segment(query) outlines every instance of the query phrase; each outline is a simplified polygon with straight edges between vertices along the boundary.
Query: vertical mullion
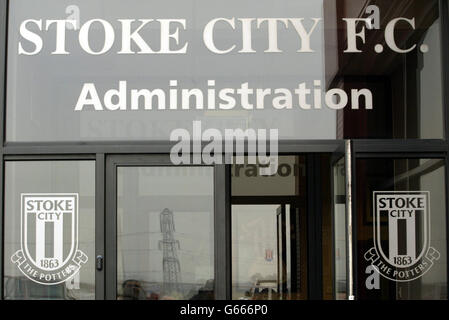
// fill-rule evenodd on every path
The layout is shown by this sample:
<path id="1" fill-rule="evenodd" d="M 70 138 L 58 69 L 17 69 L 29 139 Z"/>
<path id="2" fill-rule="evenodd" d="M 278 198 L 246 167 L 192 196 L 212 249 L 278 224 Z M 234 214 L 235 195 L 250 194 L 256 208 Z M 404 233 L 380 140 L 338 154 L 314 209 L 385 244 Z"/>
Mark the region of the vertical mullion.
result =
<path id="1" fill-rule="evenodd" d="M 449 257 L 449 189 L 448 191 L 449 183 L 449 158 L 448 154 L 446 154 L 445 161 L 445 192 L 446 220 L 446 257 Z M 449 281 L 449 266 L 446 260 L 446 285 Z M 449 287 L 447 284 L 447 294 L 449 298 Z"/>
<path id="2" fill-rule="evenodd" d="M 9 4 L 9 0 L 0 0 L 0 36 L 2 45 L 0 51 L 0 74 L 3 76 L 0 76 L 0 98 L 3 104 L 0 108 L 0 138 L 1 142 L 0 149 L 0 180 L 1 178 L 0 187 L 0 224 L 1 222 L 0 231 L 0 300 L 2 300 L 4 295 L 3 292 L 4 266 L 4 212 L 4 161 L 3 152 L 5 137 L 5 124 L 6 102 L 6 74 L 7 52 L 8 9 Z"/>
<path id="3" fill-rule="evenodd" d="M 313 228 L 314 224 L 315 207 L 314 190 L 313 186 L 315 182 L 314 179 L 314 155 L 307 155 L 306 161 L 307 183 L 307 260 L 308 290 L 308 299 L 311 300 L 315 299 L 315 289 L 316 281 L 315 277 L 316 267 L 315 263 L 314 240 L 314 232 Z"/>
<path id="4" fill-rule="evenodd" d="M 346 248 L 347 262 L 347 273 L 348 299 L 351 300 L 355 299 L 355 283 L 354 285 L 355 273 L 354 268 L 357 262 L 353 254 L 355 251 L 355 238 L 354 234 L 355 216 L 353 212 L 354 207 L 353 196 L 354 189 L 353 180 L 354 159 L 352 149 L 352 141 L 347 139 L 345 150 L 345 171 L 346 211 L 346 242 L 347 250 Z"/>
<path id="5" fill-rule="evenodd" d="M 307 157 L 307 238 L 307 252 L 308 266 L 307 270 L 308 278 L 308 299 L 313 300 L 322 299 L 322 258 L 321 223 L 321 182 L 320 171 L 318 167 L 320 155 L 310 154 Z"/>
<path id="6" fill-rule="evenodd" d="M 356 192 L 356 180 L 356 153 L 353 149 L 353 141 L 349 139 L 349 147 L 346 151 L 346 155 L 349 152 L 347 159 L 351 160 L 350 161 L 350 172 L 346 173 L 346 175 L 349 174 L 349 177 L 347 176 L 350 185 L 348 191 L 349 189 L 351 193 L 349 198 L 351 206 L 351 230 L 350 230 L 352 237 L 352 251 L 352 266 L 351 264 L 352 273 L 353 298 L 356 299 L 358 291 L 358 275 L 357 258 L 357 254 L 354 257 L 354 253 L 357 253 L 357 219 L 357 210 L 356 203 L 357 199 Z"/>
<path id="7" fill-rule="evenodd" d="M 3 104 L 0 108 L 0 116 L 1 124 L 0 133 L 2 154 L 4 149 L 6 126 L 6 103 L 7 71 L 7 58 L 8 36 L 8 20 L 9 0 L 0 0 L 0 35 L 1 43 L 3 44 L 0 50 L 0 74 L 3 76 L 0 76 L 0 98 Z"/>
<path id="8" fill-rule="evenodd" d="M 286 296 L 287 290 L 287 265 L 286 234 L 286 204 L 282 204 L 281 211 L 281 240 L 282 244 L 281 251 L 281 262 L 282 260 L 281 267 L 282 268 L 280 271 L 282 276 L 281 291 L 281 295 L 283 298 L 285 294 Z"/>
<path id="9" fill-rule="evenodd" d="M 104 253 L 105 247 L 105 154 L 97 154 L 96 157 L 95 186 L 96 190 L 95 195 L 95 257 L 102 256 L 104 262 L 105 251 Z M 105 269 L 103 264 L 103 270 L 98 270 L 95 262 L 95 296 L 97 300 L 103 300 L 105 297 Z"/>
<path id="10" fill-rule="evenodd" d="M 449 5 L 447 0 L 439 0 L 440 22 L 441 29 L 440 33 L 441 47 L 441 53 L 442 59 L 441 64 L 443 69 L 442 71 L 443 103 L 443 107 L 445 135 L 446 143 L 449 138 Z M 445 175 L 446 177 L 445 182 L 446 200 L 445 198 L 446 210 L 446 256 L 449 256 L 449 201 L 448 197 L 449 193 L 448 189 L 449 183 L 449 172 L 448 165 L 449 167 L 448 153 L 446 153 L 445 160 Z M 449 280 L 449 267 L 446 263 L 446 284 Z M 447 293 L 449 297 L 449 286 L 447 286 Z M 449 153 L 449 145 L 447 150 Z"/>
<path id="11" fill-rule="evenodd" d="M 439 0 L 440 31 L 441 51 L 442 80 L 443 94 L 443 115 L 444 127 L 445 129 L 443 133 L 446 140 L 449 139 L 449 6 L 447 0 Z"/>
<path id="12" fill-rule="evenodd" d="M 215 298 L 218 300 L 227 300 L 231 299 L 231 238 L 230 215 L 230 167 L 227 165 L 216 165 L 214 168 L 214 223 L 215 260 Z"/>
<path id="13" fill-rule="evenodd" d="M 4 214 L 4 188 L 5 184 L 4 179 L 4 158 L 2 153 L 0 153 L 0 163 L 1 161 L 0 170 L 0 224 L 1 222 L 0 231 L 0 300 L 3 300 L 4 294 L 3 288 L 4 278 L 4 221 L 5 223 Z"/>
<path id="14" fill-rule="evenodd" d="M 321 157 L 319 154 L 315 154 L 314 159 L 314 181 L 315 181 L 313 191 L 314 192 L 313 196 L 315 203 L 314 210 L 314 226 L 313 230 L 314 236 L 315 263 L 316 299 L 323 299 L 323 276 L 322 257 L 323 253 L 322 240 L 322 204 L 323 200 L 322 191 L 323 186 L 322 182 L 321 163 Z"/>
<path id="15" fill-rule="evenodd" d="M 334 174 L 334 166 L 337 166 L 338 161 L 334 161 L 331 157 L 330 170 L 330 178 L 331 184 L 330 182 L 331 204 L 331 230 L 330 234 L 332 246 L 331 259 L 331 270 L 332 292 L 332 299 L 337 300 L 336 288 L 335 284 L 336 280 L 336 273 L 335 271 L 336 265 L 335 261 L 336 257 L 335 251 L 336 253 L 335 229 L 336 228 L 335 221 L 335 212 L 336 202 L 335 180 L 336 178 Z"/>
<path id="16" fill-rule="evenodd" d="M 106 163 L 106 175 L 105 179 L 106 183 L 106 197 L 105 206 L 106 210 L 105 215 L 106 219 L 105 226 L 105 236 L 106 240 L 105 255 L 105 277 L 106 281 L 105 288 L 105 298 L 109 300 L 116 300 L 117 280 L 117 241 L 116 237 L 117 229 L 117 183 L 117 166 L 112 157 L 108 157 Z"/>

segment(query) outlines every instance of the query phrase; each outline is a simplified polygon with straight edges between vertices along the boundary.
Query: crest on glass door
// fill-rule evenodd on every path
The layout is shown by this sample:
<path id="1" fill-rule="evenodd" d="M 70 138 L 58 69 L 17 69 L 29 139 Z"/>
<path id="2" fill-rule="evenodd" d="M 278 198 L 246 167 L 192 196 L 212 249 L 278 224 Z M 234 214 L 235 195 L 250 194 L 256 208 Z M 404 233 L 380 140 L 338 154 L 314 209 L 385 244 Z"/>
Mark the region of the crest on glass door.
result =
<path id="1" fill-rule="evenodd" d="M 425 274 L 440 257 L 440 253 L 434 248 L 430 246 L 430 219 L 429 192 L 421 191 L 400 192 L 384 191 L 374 191 L 373 196 L 373 216 L 374 246 L 365 253 L 365 259 L 375 266 L 381 275 L 393 281 L 410 281 L 418 278 Z"/>
<path id="2" fill-rule="evenodd" d="M 11 261 L 16 264 L 22 273 L 32 281 L 46 285 L 52 285 L 61 283 L 73 277 L 89 259 L 82 251 L 78 250 L 78 194 L 21 194 L 21 248 L 11 257 Z"/>

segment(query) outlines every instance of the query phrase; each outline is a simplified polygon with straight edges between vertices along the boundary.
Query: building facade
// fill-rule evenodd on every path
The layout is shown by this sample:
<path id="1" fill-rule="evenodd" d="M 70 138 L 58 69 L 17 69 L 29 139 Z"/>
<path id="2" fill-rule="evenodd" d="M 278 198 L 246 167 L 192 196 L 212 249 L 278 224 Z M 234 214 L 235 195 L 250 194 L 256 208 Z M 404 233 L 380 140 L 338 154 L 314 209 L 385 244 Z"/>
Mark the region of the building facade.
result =
<path id="1" fill-rule="evenodd" d="M 2 258 L 0 290 L 2 299 L 175 299 L 298 300 L 313 299 L 446 300 L 448 296 L 448 238 L 449 8 L 447 0 L 312 0 L 190 1 L 46 0 L 0 0 L 0 64 L 2 87 L 1 203 L 0 254 Z M 243 150 L 239 150 L 239 133 L 244 136 Z"/>

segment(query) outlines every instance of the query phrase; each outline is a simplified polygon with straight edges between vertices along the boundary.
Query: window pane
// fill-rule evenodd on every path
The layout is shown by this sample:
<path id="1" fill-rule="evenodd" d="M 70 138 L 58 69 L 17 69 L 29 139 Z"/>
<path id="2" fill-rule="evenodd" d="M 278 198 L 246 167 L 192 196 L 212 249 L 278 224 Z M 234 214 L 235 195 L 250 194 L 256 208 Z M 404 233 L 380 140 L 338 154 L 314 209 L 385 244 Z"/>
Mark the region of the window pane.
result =
<path id="1" fill-rule="evenodd" d="M 95 162 L 88 161 L 7 161 L 5 165 L 5 233 L 4 278 L 4 299 L 95 299 Z"/>
<path id="2" fill-rule="evenodd" d="M 323 24 L 318 24 L 311 42 L 317 52 L 313 54 L 296 52 L 300 47 L 300 39 L 291 23 L 287 28 L 279 23 L 279 45 L 285 53 L 268 53 L 268 24 L 263 21 L 258 28 L 255 20 L 251 23 L 254 53 L 240 53 L 244 28 L 238 17 L 290 17 L 294 11 L 301 17 L 322 18 L 323 0 L 282 0 L 252 0 L 243 8 L 240 0 L 210 1 L 198 5 L 197 0 L 184 0 L 181 6 L 177 0 L 156 1 L 123 0 L 43 0 L 32 2 L 25 0 L 15 0 L 10 3 L 8 45 L 8 104 L 6 137 L 8 141 L 80 141 L 111 140 L 169 140 L 171 131 L 180 128 L 191 128 L 193 120 L 201 120 L 204 128 L 233 129 L 250 127 L 256 129 L 284 128 L 279 135 L 287 139 L 308 138 L 330 139 L 335 137 L 336 111 L 328 108 L 315 109 L 311 112 L 299 108 L 295 91 L 301 82 L 307 82 L 308 90 L 313 89 L 314 79 L 324 84 L 324 64 Z M 52 55 L 56 47 L 56 25 L 45 28 L 46 20 L 72 18 L 67 12 L 79 13 L 81 26 L 91 19 L 103 19 L 112 25 L 115 41 L 110 51 L 100 55 L 92 55 L 85 52 L 79 44 L 80 29 L 67 28 L 65 34 L 67 55 Z M 135 19 L 131 28 L 134 32 L 141 25 L 136 19 L 155 19 L 138 31 L 142 38 L 153 51 L 159 52 L 163 28 L 156 19 L 176 18 L 185 20 L 185 29 L 178 23 L 170 24 L 170 32 L 178 31 L 179 41 L 170 40 L 171 50 L 179 49 L 188 44 L 185 54 L 140 54 L 136 42 L 130 42 L 132 54 L 118 54 L 122 47 L 122 33 L 127 31 L 117 19 Z M 223 21 L 216 24 L 214 35 L 215 46 L 222 48 L 235 46 L 235 50 L 227 54 L 217 54 L 206 47 L 203 40 L 203 32 L 209 21 L 224 16 L 237 18 L 235 31 Z M 39 35 L 43 42 L 42 52 L 35 55 L 18 55 L 19 42 L 27 52 L 35 50 L 34 44 L 19 33 L 21 24 L 29 18 L 42 19 L 43 31 L 31 22 L 26 28 Z M 80 112 L 75 109 L 85 83 L 94 83 L 103 111 L 94 109 L 92 104 L 86 103 Z M 119 89 L 119 80 L 127 83 L 122 101 L 127 110 L 109 110 L 105 103 L 106 91 Z M 93 23 L 89 31 L 89 43 L 94 51 L 100 51 L 104 43 L 104 31 L 99 23 Z M 140 96 L 134 108 L 131 90 L 163 91 L 163 98 Z M 248 102 L 252 111 L 246 110 L 246 94 L 237 93 L 246 82 L 249 88 Z M 190 97 L 180 91 L 196 89 L 200 98 Z M 271 94 L 255 96 L 255 91 L 271 87 Z M 214 101 L 209 102 L 208 92 L 215 91 Z M 313 21 L 307 18 L 307 31 L 313 26 Z M 170 91 L 177 91 L 177 99 L 171 98 Z M 290 100 L 296 108 L 290 108 L 284 97 Z M 182 95 L 190 100 L 183 104 Z M 171 81 L 178 81 L 176 86 L 169 85 Z M 287 110 L 276 110 L 277 105 Z M 111 100 L 117 104 L 117 95 Z M 208 80 L 216 81 L 211 87 Z M 230 87 L 234 93 L 227 92 Z"/>
<path id="3" fill-rule="evenodd" d="M 271 176 L 262 176 L 258 170 L 263 167 L 255 164 L 233 165 L 231 170 L 232 176 L 232 299 L 257 300 L 294 300 L 307 298 L 307 220 L 306 197 L 306 158 L 302 156 L 280 156 L 277 173 Z"/>
<path id="4" fill-rule="evenodd" d="M 188 299 L 195 300 L 214 299 L 214 203 L 213 168 L 209 167 L 119 167 L 117 173 L 117 291 L 117 299 L 133 300 Z"/>
<path id="5" fill-rule="evenodd" d="M 445 200 L 446 196 L 444 160 L 436 159 L 368 159 L 357 161 L 357 226 L 358 296 L 362 299 L 447 299 L 446 214 Z M 377 267 L 376 272 L 371 265 Z"/>
<path id="6" fill-rule="evenodd" d="M 391 0 L 378 0 L 373 7 L 379 8 L 377 15 L 376 10 L 368 12 L 364 2 L 357 0 L 347 0 L 343 1 L 324 1 L 324 9 L 327 20 L 326 34 L 326 60 L 327 80 L 337 87 L 348 90 L 365 88 L 371 90 L 373 98 L 373 110 L 361 109 L 357 110 L 347 107 L 337 111 L 337 138 L 344 139 L 356 138 L 433 139 L 444 138 L 443 130 L 442 73 L 439 1 L 435 0 L 395 0 L 393 6 Z M 374 28 L 365 28 L 365 40 L 357 42 L 359 53 L 344 53 L 348 46 L 347 28 L 342 18 L 374 18 L 375 23 Z M 394 35 L 399 50 L 415 48 L 406 53 L 400 53 L 390 48 L 386 41 L 387 24 L 395 19 L 404 17 L 410 19 L 414 18 L 414 28 L 409 22 L 402 20 L 397 23 Z M 376 47 L 382 46 L 382 52 L 376 52 Z M 331 20 L 334 15 L 338 16 L 336 20 Z M 359 30 L 363 27 L 359 24 Z"/>
<path id="7" fill-rule="evenodd" d="M 279 139 L 336 139 L 350 138 L 443 139 L 442 67 L 441 58 L 440 15 L 437 0 L 395 0 L 394 9 L 390 0 L 375 1 L 380 13 L 374 29 L 358 23 L 357 32 L 364 27 L 364 40 L 357 38 L 357 53 L 348 53 L 348 31 L 344 18 L 359 18 L 371 16 L 360 0 L 318 1 L 276 0 L 250 0 L 253 17 L 285 17 L 296 11 L 296 18 L 304 18 L 305 30 L 311 30 L 312 18 L 321 19 L 311 35 L 311 52 L 298 52 L 299 38 L 292 23 L 278 24 L 278 53 L 268 52 L 268 23 L 251 22 L 252 53 L 241 52 L 242 34 L 246 31 L 238 17 L 232 29 L 222 21 L 213 36 L 216 46 L 235 49 L 227 54 L 217 54 L 209 50 L 202 40 L 203 31 L 209 21 L 221 16 L 242 17 L 240 1 L 211 1 L 193 11 L 196 1 L 190 0 L 180 7 L 176 1 L 100 1 L 41 0 L 37 2 L 14 0 L 9 5 L 6 141 L 34 142 L 39 141 L 168 140 L 172 131 L 179 128 L 191 129 L 193 120 L 201 120 L 203 129 L 212 128 L 221 130 L 242 128 L 263 129 L 279 128 Z M 117 19 L 140 19 L 143 12 L 151 12 L 152 22 L 139 29 L 142 39 L 158 53 L 162 28 L 156 18 L 171 15 L 185 19 L 186 28 L 173 23 L 172 28 L 179 27 L 179 47 L 188 44 L 185 54 L 138 54 L 137 44 L 130 54 L 120 54 L 122 33 L 127 31 Z M 56 48 L 56 24 L 45 27 L 49 20 L 64 18 L 72 10 L 80 14 L 80 27 L 92 19 L 102 19 L 111 25 L 110 39 L 115 38 L 110 50 L 100 55 L 89 54 L 80 44 L 79 35 L 81 28 L 64 30 L 67 54 L 53 54 Z M 42 50 L 36 55 L 18 54 L 19 47 L 29 53 L 35 49 L 36 45 L 20 32 L 22 24 L 31 17 L 42 20 L 42 30 L 34 23 L 29 23 L 26 29 L 42 38 Z M 90 48 L 98 53 L 104 44 L 105 29 L 95 22 L 88 31 Z M 394 43 L 387 41 L 388 24 L 400 17 L 414 18 L 414 24 L 401 19 L 395 26 Z M 90 98 L 98 95 L 95 107 Z M 139 25 L 136 20 L 131 29 L 136 30 Z M 347 100 L 342 109 L 338 103 Z"/>

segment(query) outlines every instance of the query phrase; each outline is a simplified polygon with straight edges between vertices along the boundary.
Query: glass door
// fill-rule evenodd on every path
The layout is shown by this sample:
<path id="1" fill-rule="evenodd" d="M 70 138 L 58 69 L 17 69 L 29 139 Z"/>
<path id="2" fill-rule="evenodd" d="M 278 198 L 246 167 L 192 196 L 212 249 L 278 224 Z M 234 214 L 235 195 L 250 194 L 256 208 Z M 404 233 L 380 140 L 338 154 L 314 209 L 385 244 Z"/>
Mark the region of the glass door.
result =
<path id="1" fill-rule="evenodd" d="M 357 185 L 357 246 L 359 254 L 357 258 L 357 285 L 358 299 L 419 300 L 447 300 L 447 212 L 445 198 L 447 194 L 445 177 L 446 173 L 446 160 L 442 154 L 431 157 L 420 155 L 376 154 L 369 157 L 357 157 L 356 165 L 357 169 L 356 181 Z"/>
<path id="2" fill-rule="evenodd" d="M 215 170 L 214 166 L 171 166 L 168 157 L 160 156 L 118 156 L 110 158 L 107 162 L 107 177 L 108 181 L 107 202 L 107 272 L 106 295 L 108 299 L 133 300 L 206 300 L 219 298 L 216 279 L 217 269 L 216 233 Z"/>
<path id="3" fill-rule="evenodd" d="M 24 157 L 20 160 L 5 160 L 4 249 L 4 276 L 3 299 L 8 300 L 90 300 L 103 298 L 97 291 L 102 274 L 95 264 L 95 257 L 101 253 L 95 235 L 102 236 L 101 225 L 96 219 L 96 196 L 95 161 L 86 159 L 81 160 L 65 158 Z"/>

